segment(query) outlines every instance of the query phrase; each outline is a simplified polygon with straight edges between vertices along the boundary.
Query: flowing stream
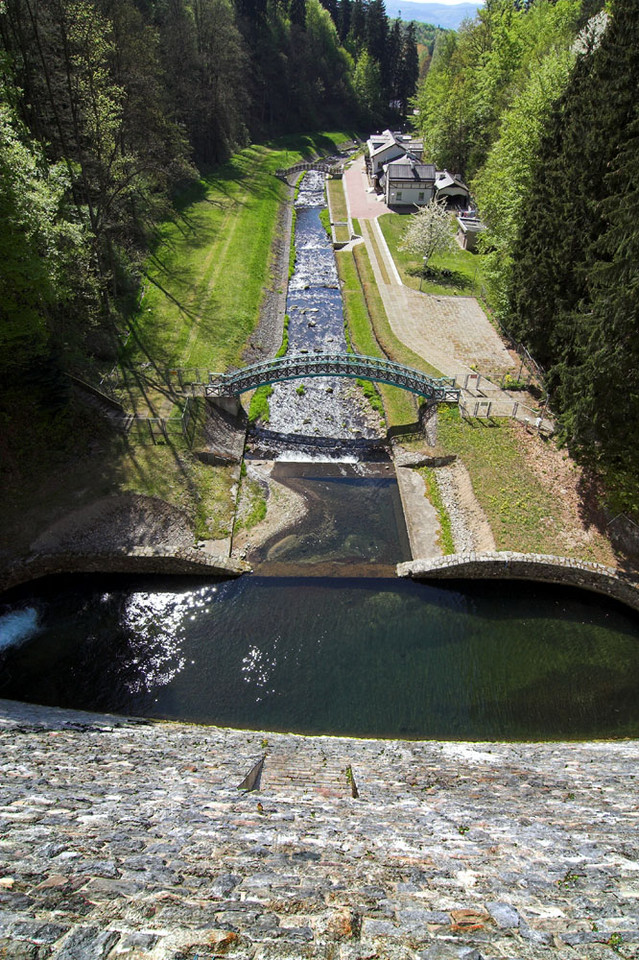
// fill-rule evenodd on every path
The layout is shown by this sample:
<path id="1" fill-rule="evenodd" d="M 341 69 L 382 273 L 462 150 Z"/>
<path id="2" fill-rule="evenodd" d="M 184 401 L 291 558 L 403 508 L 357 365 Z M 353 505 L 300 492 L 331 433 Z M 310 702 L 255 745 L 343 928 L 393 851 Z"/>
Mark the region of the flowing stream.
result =
<path id="1" fill-rule="evenodd" d="M 639 616 L 596 595 L 534 583 L 452 582 L 437 586 L 395 579 L 393 564 L 410 556 L 401 508 L 381 426 L 354 382 L 321 377 L 276 385 L 270 399 L 271 423 L 251 435 L 249 458 L 277 461 L 271 475 L 305 498 L 310 507 L 306 519 L 279 533 L 259 556 L 261 574 L 228 581 L 91 576 L 56 578 L 30 584 L 0 598 L 0 696 L 39 703 L 258 729 L 380 737 L 490 739 L 588 738 L 639 735 Z M 288 297 L 290 352 L 345 350 L 341 299 L 332 249 L 318 218 L 323 199 L 323 176 L 309 173 L 297 202 L 297 266 Z"/>
<path id="2" fill-rule="evenodd" d="M 288 460 L 338 460 L 342 462 L 388 459 L 388 453 L 382 442 L 385 434 L 383 425 L 353 381 L 342 378 L 318 377 L 275 384 L 270 400 L 270 420 L 268 428 L 256 431 L 252 439 L 255 451 L 263 456 Z M 296 202 L 296 267 L 289 284 L 287 311 L 289 318 L 289 354 L 344 353 L 347 349 L 340 287 L 332 245 L 320 221 L 319 212 L 325 206 L 323 174 L 311 171 L 304 176 Z"/>

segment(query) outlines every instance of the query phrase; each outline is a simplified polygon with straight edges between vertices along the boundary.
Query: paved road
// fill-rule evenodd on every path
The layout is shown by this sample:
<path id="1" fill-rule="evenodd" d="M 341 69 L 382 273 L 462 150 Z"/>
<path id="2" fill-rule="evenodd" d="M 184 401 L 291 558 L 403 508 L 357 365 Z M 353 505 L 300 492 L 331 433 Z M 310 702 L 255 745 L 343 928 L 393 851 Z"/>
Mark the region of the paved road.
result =
<path id="1" fill-rule="evenodd" d="M 358 157 L 354 164 L 348 167 L 345 171 L 343 179 L 350 217 L 361 220 L 372 219 L 391 211 L 384 203 L 378 200 L 375 193 L 370 192 L 363 159 Z"/>
<path id="2" fill-rule="evenodd" d="M 465 387 L 464 400 L 475 414 L 486 413 L 486 404 L 490 401 L 492 415 L 510 415 L 514 399 L 485 378 L 489 375 L 497 379 L 507 372 L 516 372 L 513 361 L 502 340 L 475 298 L 454 296 L 432 296 L 412 289 L 402 283 L 377 221 L 378 217 L 390 211 L 369 192 L 363 160 L 358 160 L 345 172 L 344 184 L 350 218 L 359 219 L 361 231 L 390 323 L 396 337 L 447 376 L 455 376 L 460 386 Z M 534 417 L 531 411 L 519 404 L 518 418 Z M 476 407 L 477 402 L 484 404 L 484 408 Z M 476 370 L 481 374 L 478 382 Z"/>

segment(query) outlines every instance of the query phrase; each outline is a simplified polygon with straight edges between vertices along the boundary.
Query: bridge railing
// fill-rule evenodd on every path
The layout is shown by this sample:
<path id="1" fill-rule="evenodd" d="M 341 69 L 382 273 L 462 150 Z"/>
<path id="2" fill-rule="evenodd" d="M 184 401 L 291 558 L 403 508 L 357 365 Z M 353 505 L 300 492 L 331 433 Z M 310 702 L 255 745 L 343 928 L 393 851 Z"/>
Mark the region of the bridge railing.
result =
<path id="1" fill-rule="evenodd" d="M 402 387 L 411 392 L 437 400 L 458 401 L 460 392 L 453 377 L 433 378 L 421 372 L 386 359 L 368 357 L 351 354 L 321 354 L 317 355 L 294 355 L 255 364 L 246 368 L 221 374 L 211 374 L 206 391 L 209 396 L 223 396 L 236 395 L 259 386 L 285 380 L 303 377 L 332 376 L 368 379 Z"/>
<path id="2" fill-rule="evenodd" d="M 278 168 L 275 172 L 275 176 L 281 179 L 286 179 L 293 174 L 305 171 L 314 170 L 326 173 L 332 176 L 342 177 L 343 173 L 343 164 L 332 164 L 321 161 L 303 161 L 295 164 L 288 168 Z"/>

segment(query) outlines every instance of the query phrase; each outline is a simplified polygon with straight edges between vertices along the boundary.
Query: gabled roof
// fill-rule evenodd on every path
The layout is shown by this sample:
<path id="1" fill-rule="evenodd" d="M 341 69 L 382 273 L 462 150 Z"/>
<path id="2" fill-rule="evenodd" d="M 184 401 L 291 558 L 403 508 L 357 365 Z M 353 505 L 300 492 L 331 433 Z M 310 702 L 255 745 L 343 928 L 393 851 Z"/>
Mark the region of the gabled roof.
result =
<path id="1" fill-rule="evenodd" d="M 436 167 L 432 164 L 425 164 L 408 154 L 402 157 L 386 164 L 384 168 L 387 178 L 394 181 L 419 182 L 427 182 L 434 183 L 436 176 Z"/>
<path id="2" fill-rule="evenodd" d="M 443 190 L 452 187 L 460 188 L 468 192 L 468 188 L 466 186 L 458 175 L 449 173 L 446 169 L 445 171 L 438 171 L 436 175 L 436 183 L 435 185 L 437 190 Z"/>
<path id="3" fill-rule="evenodd" d="M 456 218 L 458 225 L 464 233 L 478 233 L 487 229 L 486 225 L 482 223 L 477 216 L 465 216 L 461 215 Z"/>
<path id="4" fill-rule="evenodd" d="M 371 136 L 368 141 L 369 151 L 371 158 L 383 153 L 390 148 L 394 148 L 405 153 L 405 148 L 397 137 L 400 135 L 392 133 L 390 130 L 386 130 L 380 135 Z"/>

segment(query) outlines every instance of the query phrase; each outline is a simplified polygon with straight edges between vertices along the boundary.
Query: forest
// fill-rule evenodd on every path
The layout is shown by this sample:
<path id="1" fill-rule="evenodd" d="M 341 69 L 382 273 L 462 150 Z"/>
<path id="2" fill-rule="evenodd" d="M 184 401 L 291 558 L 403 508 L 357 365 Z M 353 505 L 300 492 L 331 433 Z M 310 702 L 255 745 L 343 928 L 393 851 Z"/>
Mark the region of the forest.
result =
<path id="1" fill-rule="evenodd" d="M 639 199 L 637 184 L 639 109 L 636 94 L 639 78 L 639 26 L 632 0 L 614 0 L 604 6 L 599 0 L 536 0 L 526 3 L 489 0 L 476 19 L 438 38 L 430 69 L 416 96 L 420 128 L 430 160 L 466 177 L 487 230 L 484 239 L 488 281 L 487 298 L 501 327 L 517 342 L 523 343 L 545 370 L 545 381 L 562 440 L 574 454 L 604 480 L 617 508 L 637 511 L 639 455 L 634 436 L 639 417 L 637 258 Z"/>
<path id="2" fill-rule="evenodd" d="M 24 378 L 32 390 L 40 374 L 46 381 L 49 400 L 55 393 L 57 374 L 113 350 L 113 332 L 137 296 L 141 278 L 139 268 L 162 222 L 172 217 L 175 198 L 184 186 L 245 145 L 284 132 L 325 129 L 343 122 L 353 125 L 399 119 L 416 87 L 418 60 L 413 27 L 387 19 L 383 0 L 339 0 L 322 6 L 318 0 L 91 0 L 7 0 L 0 5 L 0 211 L 4 226 L 0 239 L 0 379 L 14 390 Z"/>
<path id="3" fill-rule="evenodd" d="M 639 30 L 632 0 L 577 0 L 487 0 L 477 17 L 451 32 L 388 19 L 383 0 L 37 0 L 4 0 L 0 5 L 0 206 L 0 416 L 8 423 L 22 390 L 54 407 L 68 395 L 64 374 L 115 358 L 122 321 L 139 296 L 143 264 L 162 224 L 174 218 L 179 194 L 235 151 L 278 134 L 348 125 L 366 131 L 412 117 L 425 145 L 425 159 L 466 178 L 485 224 L 486 300 L 505 333 L 526 346 L 541 365 L 562 441 L 606 481 L 621 509 L 636 511 L 639 458 L 633 435 L 639 416 L 637 313 L 637 177 Z"/>

